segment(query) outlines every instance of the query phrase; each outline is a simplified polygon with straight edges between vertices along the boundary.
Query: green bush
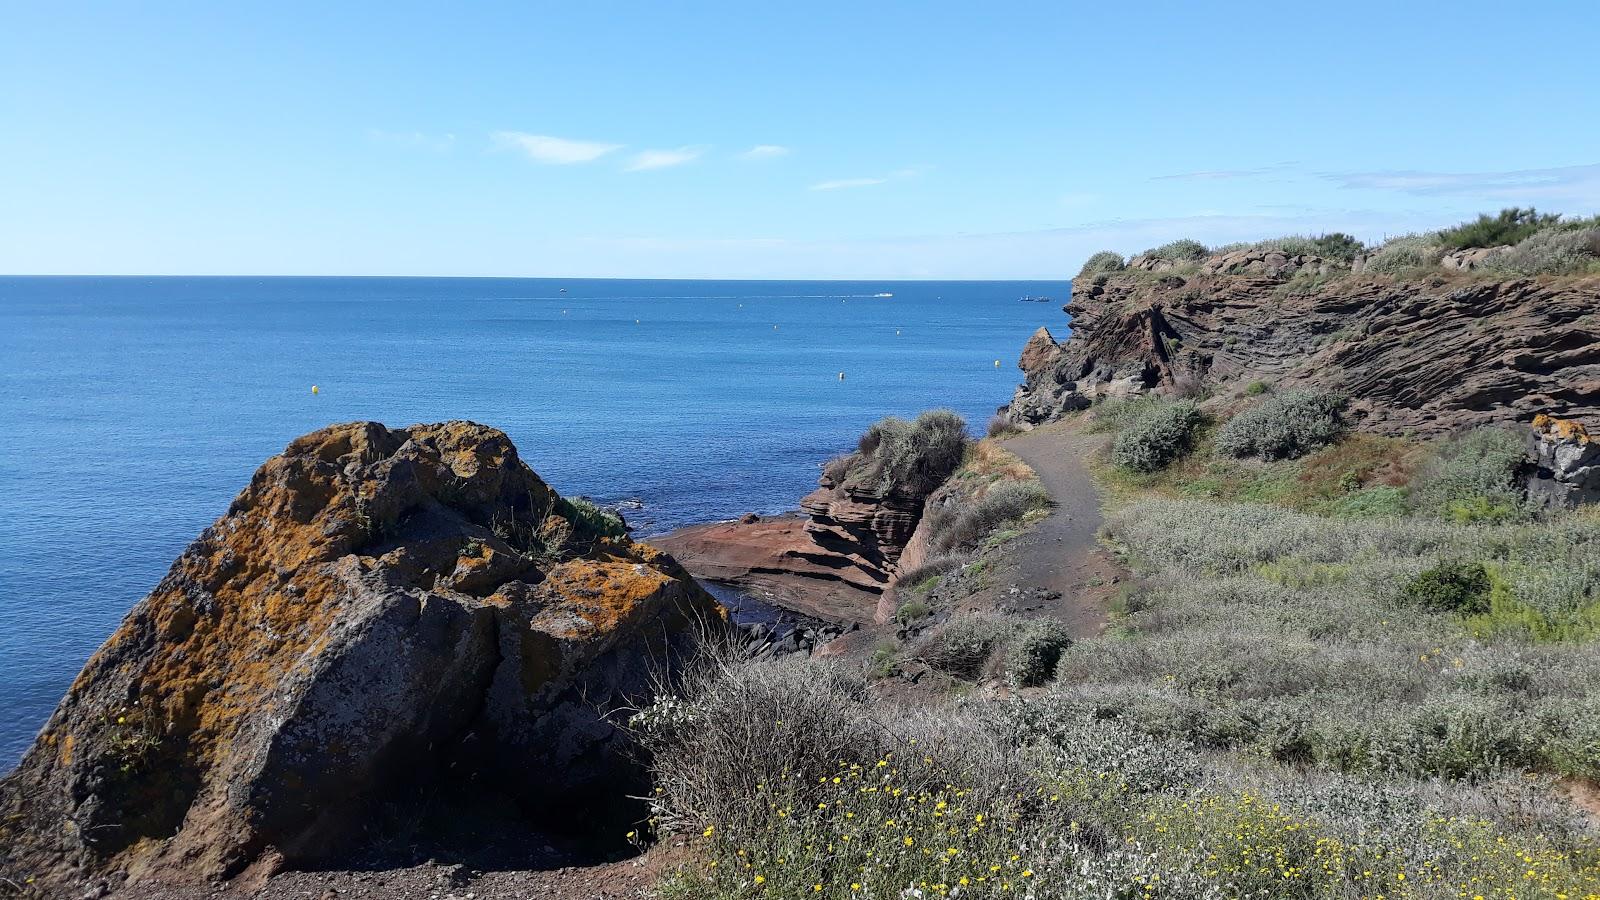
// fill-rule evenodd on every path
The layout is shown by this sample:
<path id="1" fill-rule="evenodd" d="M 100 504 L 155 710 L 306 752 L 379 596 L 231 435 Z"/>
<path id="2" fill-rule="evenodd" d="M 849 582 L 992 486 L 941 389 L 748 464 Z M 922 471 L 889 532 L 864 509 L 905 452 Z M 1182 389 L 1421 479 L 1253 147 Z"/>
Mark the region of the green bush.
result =
<path id="1" fill-rule="evenodd" d="M 1079 276 L 1091 275 L 1096 273 L 1121 271 L 1126 268 L 1126 262 L 1121 255 L 1112 251 L 1101 251 L 1090 256 L 1080 269 Z"/>
<path id="2" fill-rule="evenodd" d="M 1524 461 L 1524 449 L 1520 438 L 1507 430 L 1484 426 L 1443 442 L 1418 477 L 1414 495 L 1419 509 L 1429 514 L 1465 523 L 1502 521 L 1519 516 L 1524 509 L 1518 483 L 1518 473 Z"/>
<path id="3" fill-rule="evenodd" d="M 1472 562 L 1447 561 L 1420 573 L 1403 587 L 1402 596 L 1410 602 L 1435 611 L 1453 612 L 1465 615 L 1480 615 L 1489 611 L 1490 605 L 1491 582 L 1488 572 L 1482 563 Z"/>
<path id="4" fill-rule="evenodd" d="M 1250 382 L 1245 388 L 1244 393 L 1248 396 L 1258 396 L 1270 392 L 1270 385 L 1263 381 L 1258 380 Z"/>
<path id="5" fill-rule="evenodd" d="M 960 567 L 965 561 L 964 557 L 957 555 L 933 555 L 919 565 L 895 572 L 897 584 L 909 585 L 918 588 L 925 582 L 943 575 Z"/>
<path id="6" fill-rule="evenodd" d="M 912 600 L 900 605 L 896 613 L 896 621 L 902 624 L 908 624 L 926 617 L 931 611 L 927 604 L 916 600 Z"/>
<path id="7" fill-rule="evenodd" d="M 1331 232 L 1312 239 L 1316 255 L 1348 263 L 1366 250 L 1365 244 L 1352 236 L 1341 232 Z"/>
<path id="8" fill-rule="evenodd" d="M 1030 511 L 1048 508 L 1052 501 L 1049 494 L 1037 479 L 996 482 L 975 499 L 953 497 L 952 502 L 939 506 L 927 514 L 929 549 L 935 555 L 974 548 L 1003 523 L 1022 519 Z"/>
<path id="9" fill-rule="evenodd" d="M 1009 419 L 999 415 L 990 417 L 986 430 L 986 436 L 990 438 L 1000 438 L 1021 433 L 1021 429 Z"/>
<path id="10" fill-rule="evenodd" d="M 1142 256 L 1164 259 L 1174 261 L 1198 261 L 1209 255 L 1209 250 L 1205 245 L 1191 239 L 1180 239 L 1146 251 Z"/>
<path id="11" fill-rule="evenodd" d="M 1600 268 L 1600 229 L 1569 230 L 1565 229 L 1548 229 L 1530 236 L 1510 249 L 1490 256 L 1479 265 L 1484 271 L 1511 276 L 1556 275 L 1581 274 Z"/>
<path id="12" fill-rule="evenodd" d="M 1487 248 L 1516 244 L 1542 230 L 1554 226 L 1559 222 L 1560 216 L 1555 214 L 1540 214 L 1533 208 L 1504 208 L 1497 215 L 1481 214 L 1476 219 L 1439 231 L 1440 245 L 1447 251 L 1471 248 Z"/>
<path id="13" fill-rule="evenodd" d="M 1362 519 L 1373 518 L 1397 518 L 1405 515 L 1409 509 L 1407 493 L 1404 489 L 1385 485 L 1377 485 L 1356 491 L 1338 499 L 1329 510 L 1330 514 L 1337 517 Z"/>
<path id="14" fill-rule="evenodd" d="M 1395 238 L 1385 243 L 1365 264 L 1365 271 L 1392 274 L 1401 273 L 1418 268 L 1436 265 L 1442 256 L 1437 234 L 1421 234 Z"/>
<path id="15" fill-rule="evenodd" d="M 960 465 L 969 442 L 965 421 L 956 413 L 946 410 L 933 410 L 922 413 L 913 423 L 893 416 L 877 421 L 862 435 L 843 481 L 872 487 L 885 492 L 896 492 L 915 497 L 925 497 L 941 484 Z"/>
<path id="16" fill-rule="evenodd" d="M 1013 624 L 997 618 L 973 615 L 953 618 L 924 639 L 916 649 L 915 656 L 934 670 L 962 679 L 975 680 L 980 676 L 988 659 L 1013 633 L 1015 628 Z"/>
<path id="17" fill-rule="evenodd" d="M 1192 446 L 1195 435 L 1204 419 L 1193 400 L 1180 400 L 1175 402 L 1150 404 L 1126 423 L 1113 440 L 1111 448 L 1112 459 L 1119 467 L 1136 472 L 1153 472 L 1162 469 L 1186 453 Z"/>
<path id="18" fill-rule="evenodd" d="M 1054 620 L 1042 619 L 1024 625 L 1012 642 L 1007 652 L 1006 671 L 1008 680 L 1013 687 L 1018 689 L 1042 685 L 1053 678 L 1061 655 L 1072 642 L 1070 634 L 1064 626 Z"/>
<path id="19" fill-rule="evenodd" d="M 1294 390 L 1271 396 L 1237 414 L 1219 429 L 1215 440 L 1218 451 L 1236 457 L 1256 457 L 1267 460 L 1296 458 L 1334 441 L 1346 428 L 1341 414 L 1346 401 L 1341 395 L 1319 390 Z"/>
<path id="20" fill-rule="evenodd" d="M 556 510 L 573 525 L 575 531 L 580 535 L 587 538 L 605 537 L 618 538 L 625 536 L 628 529 L 622 516 L 614 510 L 603 508 L 586 498 L 580 497 L 567 498 L 562 497 Z"/>

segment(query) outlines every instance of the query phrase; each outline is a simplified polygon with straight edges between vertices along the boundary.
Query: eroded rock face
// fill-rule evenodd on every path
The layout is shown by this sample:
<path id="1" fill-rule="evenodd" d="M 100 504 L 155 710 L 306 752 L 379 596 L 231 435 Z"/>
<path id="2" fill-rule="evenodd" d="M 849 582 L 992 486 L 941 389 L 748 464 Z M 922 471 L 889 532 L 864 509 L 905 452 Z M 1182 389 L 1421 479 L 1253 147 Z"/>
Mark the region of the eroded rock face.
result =
<path id="1" fill-rule="evenodd" d="M 1547 508 L 1571 508 L 1580 504 L 1600 502 L 1600 444 L 1595 441 L 1581 422 L 1542 414 L 1535 417 L 1529 436 L 1528 454 L 1533 469 L 1527 482 L 1530 499 Z"/>
<path id="2" fill-rule="evenodd" d="M 1024 427 L 1061 416 L 1103 395 L 1195 384 L 1244 384 L 1258 379 L 1281 387 L 1316 387 L 1342 392 L 1351 398 L 1350 416 L 1361 428 L 1386 433 L 1443 433 L 1480 424 L 1523 425 L 1543 411 L 1591 421 L 1600 419 L 1600 278 L 1524 279 L 1496 282 L 1445 276 L 1403 282 L 1384 275 L 1348 275 L 1329 282 L 1290 282 L 1286 274 L 1203 274 L 1226 260 L 1220 257 L 1202 263 L 1202 274 L 1102 274 L 1077 278 L 1068 306 L 1073 332 L 1055 355 L 1030 345 L 1024 383 L 1002 414 Z"/>
<path id="3" fill-rule="evenodd" d="M 125 873 L 134 880 L 225 877 L 264 857 L 295 865 L 334 854 L 360 836 L 366 812 L 399 785 L 456 776 L 493 782 L 505 795 L 531 805 L 558 802 L 614 774 L 620 734 L 599 713 L 645 694 L 651 678 L 646 663 L 687 649 L 698 622 L 723 622 L 722 610 L 666 554 L 618 535 L 605 537 L 525 466 L 504 433 L 471 422 L 389 429 L 375 423 L 340 424 L 300 438 L 261 467 L 224 516 L 203 532 L 86 665 L 20 765 L 0 788 L 0 863 L 14 874 L 64 880 L 85 873 Z"/>

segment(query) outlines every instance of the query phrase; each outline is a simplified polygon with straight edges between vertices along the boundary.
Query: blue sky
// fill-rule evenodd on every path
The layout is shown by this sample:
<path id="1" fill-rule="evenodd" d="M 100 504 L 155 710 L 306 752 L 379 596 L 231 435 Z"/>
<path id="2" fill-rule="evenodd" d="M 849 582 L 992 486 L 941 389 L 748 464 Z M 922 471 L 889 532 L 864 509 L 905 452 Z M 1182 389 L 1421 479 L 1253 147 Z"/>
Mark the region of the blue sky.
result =
<path id="1" fill-rule="evenodd" d="M 1101 247 L 1133 252 L 1181 235 L 1216 242 L 1340 228 L 1370 239 L 1441 224 L 1512 203 L 1584 215 L 1600 211 L 1600 10 L 1593 2 L 1257 4 L 1078 4 L 1074 3 L 459 3 L 0 3 L 0 273 L 529 275 L 653 277 L 1063 278 Z"/>

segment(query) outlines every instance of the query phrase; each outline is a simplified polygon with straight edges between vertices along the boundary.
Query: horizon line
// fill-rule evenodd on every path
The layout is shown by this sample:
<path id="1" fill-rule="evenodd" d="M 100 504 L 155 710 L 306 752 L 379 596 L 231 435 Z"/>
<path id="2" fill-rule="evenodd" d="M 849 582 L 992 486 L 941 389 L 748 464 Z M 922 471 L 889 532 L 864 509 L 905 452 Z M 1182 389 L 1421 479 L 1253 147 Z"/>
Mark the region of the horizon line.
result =
<path id="1" fill-rule="evenodd" d="M 405 275 L 383 274 L 243 274 L 221 273 L 199 274 L 139 274 L 121 273 L 105 274 L 33 273 L 0 273 L 0 279 L 13 278 L 107 278 L 130 279 L 227 278 L 250 279 L 281 278 L 373 279 L 382 278 L 535 280 L 560 281 L 653 281 L 840 282 L 1070 282 L 1073 276 L 1005 277 L 786 277 L 780 276 L 754 277 L 676 276 L 649 277 L 645 276 L 557 276 L 535 275 Z"/>

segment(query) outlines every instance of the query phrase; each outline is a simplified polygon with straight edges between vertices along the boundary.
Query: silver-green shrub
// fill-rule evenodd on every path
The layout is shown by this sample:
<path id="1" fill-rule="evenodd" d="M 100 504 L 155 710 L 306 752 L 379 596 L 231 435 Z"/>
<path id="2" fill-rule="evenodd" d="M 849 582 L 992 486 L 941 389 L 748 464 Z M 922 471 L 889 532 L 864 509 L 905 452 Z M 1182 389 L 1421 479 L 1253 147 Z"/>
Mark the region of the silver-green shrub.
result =
<path id="1" fill-rule="evenodd" d="M 1479 265 L 1484 271 L 1510 276 L 1556 275 L 1578 274 L 1600 270 L 1600 229 L 1568 230 L 1556 228 L 1541 231 L 1523 240 L 1510 249 L 1491 255 Z"/>
<path id="2" fill-rule="evenodd" d="M 1062 652 L 1072 643 L 1071 634 L 1062 624 L 1050 619 L 1041 619 L 1029 623 L 1021 628 L 1007 650 L 1006 673 L 1008 680 L 1014 688 L 1034 687 L 1043 684 L 1053 678 Z"/>
<path id="3" fill-rule="evenodd" d="M 1079 276 L 1091 275 L 1096 273 L 1121 271 L 1126 268 L 1126 262 L 1123 256 L 1113 251 L 1100 251 L 1090 256 L 1080 269 Z"/>
<path id="4" fill-rule="evenodd" d="M 971 615 L 953 618 L 922 640 L 915 651 L 915 657 L 938 672 L 973 681 L 980 675 L 993 652 L 1015 633 L 1015 624 L 995 617 Z"/>
<path id="5" fill-rule="evenodd" d="M 1267 460 L 1296 458 L 1333 442 L 1345 429 L 1342 413 L 1346 400 L 1340 395 L 1320 390 L 1295 390 L 1272 395 L 1237 414 L 1219 429 L 1216 436 L 1216 446 L 1219 451 L 1235 457 L 1255 457 Z"/>
<path id="6" fill-rule="evenodd" d="M 1439 239 L 1436 233 L 1409 235 L 1392 239 L 1384 244 L 1365 264 L 1365 271 L 1394 274 L 1417 268 L 1436 265 L 1442 257 L 1443 251 L 1438 244 Z"/>
<path id="7" fill-rule="evenodd" d="M 1193 400 L 1179 400 L 1171 402 L 1149 402 L 1128 419 L 1112 442 L 1110 455 L 1117 465 L 1130 471 L 1147 473 L 1160 470 L 1181 457 L 1192 447 L 1196 433 L 1203 422 L 1203 417 Z"/>

